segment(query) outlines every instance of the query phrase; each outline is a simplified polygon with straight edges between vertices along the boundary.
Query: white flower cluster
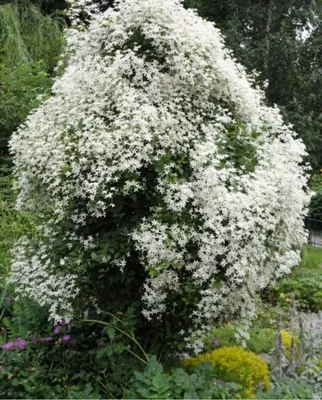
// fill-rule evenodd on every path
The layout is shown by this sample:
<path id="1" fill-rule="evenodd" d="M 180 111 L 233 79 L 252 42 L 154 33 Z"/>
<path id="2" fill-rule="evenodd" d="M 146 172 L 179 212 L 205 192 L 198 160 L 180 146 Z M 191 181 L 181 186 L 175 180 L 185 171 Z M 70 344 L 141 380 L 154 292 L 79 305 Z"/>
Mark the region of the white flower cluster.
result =
<path id="1" fill-rule="evenodd" d="M 198 293 L 192 319 L 199 325 L 209 320 L 239 315 L 246 319 L 253 313 L 253 294 L 287 272 L 300 260 L 299 250 L 306 239 L 303 221 L 310 196 L 306 190 L 307 179 L 303 159 L 305 148 L 301 141 L 294 138 L 291 128 L 284 125 L 278 109 L 265 106 L 262 93 L 253 87 L 244 70 L 225 48 L 220 32 L 212 24 L 201 19 L 191 10 L 185 10 L 179 0 L 120 0 L 115 9 L 91 16 L 91 22 L 86 29 L 71 29 L 68 35 L 68 64 L 63 75 L 55 81 L 52 97 L 40 106 L 12 138 L 11 149 L 15 156 L 15 170 L 20 192 L 17 206 L 38 211 L 54 209 L 56 224 L 67 221 L 77 228 L 87 225 L 89 220 L 105 218 L 114 206 L 116 196 L 142 191 L 146 184 L 143 170 L 158 165 L 154 190 L 163 200 L 151 207 L 143 220 L 139 222 L 131 237 L 147 271 L 144 299 L 146 306 L 145 315 L 149 317 L 166 309 L 167 293 L 184 293 L 187 284 Z M 53 298 L 49 287 L 44 291 L 38 291 L 38 275 L 51 274 L 54 268 L 38 257 L 37 266 L 31 274 L 20 251 L 13 265 L 12 280 L 40 301 Z M 176 222 L 162 218 L 166 212 L 176 216 Z M 71 287 L 74 278 L 65 274 L 66 287 Z"/>

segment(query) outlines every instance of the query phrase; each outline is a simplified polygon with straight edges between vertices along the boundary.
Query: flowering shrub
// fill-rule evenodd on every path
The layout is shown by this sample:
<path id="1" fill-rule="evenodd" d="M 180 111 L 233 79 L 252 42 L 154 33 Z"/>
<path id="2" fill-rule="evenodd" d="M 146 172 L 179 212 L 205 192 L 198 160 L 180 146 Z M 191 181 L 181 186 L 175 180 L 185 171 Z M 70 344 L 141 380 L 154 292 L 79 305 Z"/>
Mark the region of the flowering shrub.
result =
<path id="1" fill-rule="evenodd" d="M 244 389 L 244 395 L 247 398 L 255 398 L 255 390 L 261 388 L 267 391 L 270 387 L 270 380 L 268 366 L 265 361 L 255 354 L 247 351 L 240 347 L 223 347 L 212 351 L 214 352 L 202 354 L 195 358 L 189 359 L 184 361 L 185 366 L 190 367 L 194 367 L 203 362 L 211 362 L 215 367 L 215 373 L 216 377 L 228 382 L 233 382 L 240 383 Z"/>
<path id="2" fill-rule="evenodd" d="M 87 309 L 89 296 L 119 308 L 122 301 L 143 301 L 143 314 L 149 320 L 173 315 L 176 322 L 171 328 L 180 330 L 180 314 L 186 323 L 181 325 L 183 334 L 198 336 L 211 320 L 219 321 L 238 316 L 246 320 L 254 315 L 254 294 L 282 275 L 287 274 L 300 259 L 299 250 L 306 239 L 303 220 L 310 196 L 306 191 L 306 176 L 302 161 L 305 151 L 303 143 L 295 139 L 290 127 L 284 125 L 278 109 L 265 106 L 262 93 L 252 87 L 252 81 L 225 48 L 220 32 L 190 10 L 185 10 L 179 0 L 120 0 L 116 9 L 96 14 L 89 11 L 90 21 L 79 29 L 76 19 L 68 34 L 67 65 L 64 74 L 54 83 L 53 96 L 32 113 L 10 142 L 15 159 L 15 173 L 20 193 L 16 207 L 30 210 L 43 217 L 36 241 L 24 236 L 15 248 L 11 279 L 20 294 L 31 296 L 41 304 L 50 306 L 51 317 L 71 320 L 75 298 L 82 311 Z"/>

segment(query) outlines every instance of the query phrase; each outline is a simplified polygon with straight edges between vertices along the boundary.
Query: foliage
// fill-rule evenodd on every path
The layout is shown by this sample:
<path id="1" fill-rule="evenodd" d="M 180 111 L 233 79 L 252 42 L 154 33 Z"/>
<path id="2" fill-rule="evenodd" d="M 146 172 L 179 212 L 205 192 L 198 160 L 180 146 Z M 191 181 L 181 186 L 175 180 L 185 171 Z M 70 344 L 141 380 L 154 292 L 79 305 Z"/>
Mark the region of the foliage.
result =
<path id="1" fill-rule="evenodd" d="M 322 314 L 306 313 L 299 313 L 296 308 L 294 301 L 288 315 L 287 326 L 288 331 L 282 329 L 282 319 L 279 315 L 277 326 L 278 331 L 275 349 L 267 358 L 271 368 L 271 374 L 273 381 L 277 383 L 285 378 L 293 378 L 300 382 L 301 380 L 305 384 L 311 384 L 317 390 L 321 390 L 322 374 L 320 363 L 322 352 L 322 330 L 321 328 Z"/>
<path id="2" fill-rule="evenodd" d="M 211 362 L 214 366 L 215 376 L 218 378 L 228 382 L 235 382 L 241 384 L 244 390 L 243 395 L 247 398 L 255 398 L 254 394 L 261 386 L 265 390 L 269 390 L 270 384 L 270 379 L 268 366 L 265 361 L 253 353 L 247 351 L 240 347 L 223 347 L 212 351 L 214 352 L 202 354 L 195 358 L 185 360 L 184 365 L 191 368 L 204 362 Z"/>
<path id="3" fill-rule="evenodd" d="M 5 149 L 8 138 L 11 133 L 26 117 L 29 112 L 34 108 L 39 105 L 40 101 L 41 95 L 45 97 L 49 95 L 52 84 L 52 80 L 46 72 L 43 61 L 31 64 L 21 64 L 18 66 L 4 65 L 0 65 L 1 71 L 1 89 L 0 116 L 0 128 L 1 132 L 0 143 L 0 148 Z"/>
<path id="4" fill-rule="evenodd" d="M 261 399 L 306 399 L 321 398 L 322 392 L 311 384 L 303 381 L 304 380 L 293 378 L 284 378 L 280 380 L 273 383 L 270 391 L 266 392 L 260 392 L 256 393 L 256 398 Z"/>
<path id="5" fill-rule="evenodd" d="M 276 335 L 272 329 L 266 328 L 257 327 L 255 326 L 249 330 L 250 339 L 246 341 L 247 349 L 257 354 L 262 353 L 269 353 L 273 349 Z"/>
<path id="6" fill-rule="evenodd" d="M 257 354 L 262 353 L 269 353 L 274 347 L 275 343 L 276 333 L 273 329 L 269 328 L 264 328 L 260 325 L 258 326 L 254 322 L 248 332 L 249 338 L 245 340 L 245 345 L 248 350 Z M 213 329 L 211 333 L 208 337 L 205 343 L 204 350 L 208 352 L 219 346 L 224 347 L 230 346 L 234 346 L 238 345 L 238 341 L 236 337 L 236 326 L 229 324 L 227 325 Z"/>
<path id="7" fill-rule="evenodd" d="M 178 399 L 182 398 L 187 399 L 227 399 L 237 394 L 240 389 L 237 385 L 230 384 L 224 385 L 214 384 L 214 372 L 212 364 L 203 364 L 194 369 L 193 373 L 189 374 L 180 368 L 172 369 L 169 373 L 165 372 L 162 365 L 158 362 L 154 356 L 150 358 L 149 363 L 143 372 L 134 372 L 134 378 L 130 386 L 126 392 L 125 398 L 160 399 L 171 398 Z"/>
<path id="8" fill-rule="evenodd" d="M 315 193 L 311 200 L 309 212 L 311 217 L 318 220 L 322 220 L 322 192 L 320 191 L 316 193 Z"/>
<path id="9" fill-rule="evenodd" d="M 322 263 L 322 248 L 307 245 L 303 247 L 301 263 L 300 262 L 299 266 L 294 269 L 292 274 L 296 276 L 298 276 L 302 274 L 303 273 L 310 272 L 307 270 L 311 270 L 313 269 L 317 270 L 321 267 Z"/>
<path id="10" fill-rule="evenodd" d="M 311 179 L 311 185 L 310 185 L 312 189 L 315 193 L 311 200 L 310 207 L 310 216 L 313 218 L 320 220 L 322 219 L 322 170 L 320 170 L 318 174 L 313 175 Z"/>
<path id="11" fill-rule="evenodd" d="M 0 92 L 0 153 L 6 154 L 7 141 L 13 131 L 23 122 L 30 111 L 40 104 L 40 95 L 47 96 L 53 83 L 50 77 L 53 71 L 64 44 L 63 31 L 65 24 L 63 17 L 58 15 L 52 16 L 44 16 L 38 6 L 28 3 L 13 2 L 9 4 L 0 4 L 0 69 L 1 73 Z"/>
<path id="12" fill-rule="evenodd" d="M 284 308 L 288 308 L 292 301 L 294 295 L 298 308 L 302 310 L 310 310 L 313 312 L 318 312 L 321 308 L 321 281 L 322 249 L 317 247 L 309 246 L 304 246 L 302 253 L 302 259 L 300 264 L 293 269 L 291 276 L 281 279 L 274 287 L 267 290 L 264 297 L 269 301 L 271 306 L 276 305 L 280 306 Z"/>
<path id="13" fill-rule="evenodd" d="M 321 309 L 322 299 L 322 281 L 321 272 L 318 270 L 312 270 L 297 276 L 282 279 L 274 288 L 277 298 L 277 300 L 280 304 L 285 306 L 290 303 L 293 295 L 295 295 L 299 309 L 304 310 L 309 310 L 313 312 L 317 312 Z"/>
<path id="14" fill-rule="evenodd" d="M 14 205 L 16 198 L 16 194 L 12 187 L 12 182 L 13 180 L 11 167 L 12 161 L 10 157 L 1 157 L 0 160 L 0 223 L 0 291 L 2 292 L 6 285 L 7 277 L 10 271 L 11 261 L 11 250 L 19 238 L 27 233 L 32 235 L 34 231 L 35 216 L 31 217 L 29 213 L 19 213 L 15 210 Z"/>
<path id="15" fill-rule="evenodd" d="M 126 0 L 120 2 L 119 9 L 92 16 L 88 28 L 76 19 L 68 38 L 69 63 L 63 76 L 54 83 L 53 96 L 40 106 L 11 140 L 11 149 L 15 156 L 15 172 L 20 192 L 17 207 L 29 209 L 42 218 L 37 240 L 24 237 L 16 247 L 11 280 L 22 295 L 31 296 L 42 305 L 49 305 L 52 318 L 72 318 L 75 303 L 82 311 L 90 308 L 89 298 L 123 313 L 131 303 L 137 305 L 137 316 L 143 312 L 161 345 L 170 342 L 163 337 L 170 331 L 182 340 L 194 337 L 189 344 L 200 350 L 200 337 L 211 323 L 242 316 L 247 320 L 255 315 L 254 295 L 277 277 L 289 272 L 299 259 L 299 250 L 305 239 L 303 217 L 310 196 L 305 192 L 306 176 L 302 161 L 304 150 L 302 143 L 294 139 L 290 128 L 284 125 L 278 109 L 266 107 L 261 92 L 252 88 L 243 68 L 234 61 L 224 47 L 219 31 L 174 0 Z M 149 325 L 141 319 L 139 325 L 142 331 Z"/>
<path id="16" fill-rule="evenodd" d="M 6 353 L 1 358 L 1 362 L 2 362 L 0 374 L 0 395 L 2 398 L 13 399 L 21 399 L 26 398 L 26 396 L 33 398 L 53 398 L 53 389 L 44 383 L 42 382 L 45 375 L 45 371 L 35 359 L 31 365 L 28 352 L 22 352 L 17 349 Z"/>
<path id="17" fill-rule="evenodd" d="M 1 36 L 0 37 L 1 51 L 0 56 L 1 64 L 18 66 L 36 62 L 43 61 L 45 66 L 44 70 L 48 72 L 52 71 L 56 64 L 64 43 L 62 31 L 65 25 L 64 19 L 57 16 L 52 17 L 44 15 L 38 7 L 32 4 L 20 4 L 14 2 L 10 4 L 0 5 Z"/>
<path id="18" fill-rule="evenodd" d="M 48 323 L 48 311 L 36 304 L 25 299 L 21 302 L 16 303 L 11 300 L 6 303 L 6 316 L 2 321 L 0 342 L 2 349 L 0 356 L 0 396 L 13 399 L 36 398 L 101 398 L 98 388 L 100 370 L 103 370 L 103 364 L 97 363 L 96 357 L 98 350 L 95 335 L 84 327 L 68 325 L 63 321 L 54 327 Z"/>

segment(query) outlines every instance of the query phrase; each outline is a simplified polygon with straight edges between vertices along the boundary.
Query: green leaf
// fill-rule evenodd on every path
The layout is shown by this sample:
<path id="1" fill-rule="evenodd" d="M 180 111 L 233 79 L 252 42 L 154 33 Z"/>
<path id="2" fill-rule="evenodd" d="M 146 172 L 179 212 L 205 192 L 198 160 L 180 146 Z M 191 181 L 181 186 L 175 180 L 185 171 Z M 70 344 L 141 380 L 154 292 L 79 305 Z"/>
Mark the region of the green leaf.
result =
<path id="1" fill-rule="evenodd" d="M 111 341 L 114 341 L 116 335 L 116 331 L 115 331 L 114 327 L 110 326 L 109 325 L 106 329 L 107 334 Z"/>

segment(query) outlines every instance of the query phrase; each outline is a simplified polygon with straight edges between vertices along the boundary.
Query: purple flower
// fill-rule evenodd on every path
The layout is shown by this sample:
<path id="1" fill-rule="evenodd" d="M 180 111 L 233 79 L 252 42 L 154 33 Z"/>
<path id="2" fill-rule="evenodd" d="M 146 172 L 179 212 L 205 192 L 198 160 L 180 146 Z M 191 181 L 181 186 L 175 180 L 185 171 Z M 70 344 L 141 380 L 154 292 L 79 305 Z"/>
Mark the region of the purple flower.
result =
<path id="1" fill-rule="evenodd" d="M 38 343 L 38 339 L 36 338 L 32 338 L 32 341 L 31 339 L 32 344 L 37 344 Z"/>
<path id="2" fill-rule="evenodd" d="M 58 335 L 59 334 L 61 330 L 61 326 L 59 325 L 58 325 L 54 328 L 53 333 L 54 335 Z"/>
<path id="3" fill-rule="evenodd" d="M 52 342 L 53 340 L 53 338 L 51 337 L 47 337 L 42 339 L 44 340 L 42 341 L 49 343 L 47 342 Z"/>
<path id="4" fill-rule="evenodd" d="M 16 341 L 16 347 L 21 350 L 22 350 L 26 347 L 27 343 L 24 339 L 20 338 L 19 337 Z"/>
<path id="5" fill-rule="evenodd" d="M 65 343 L 69 341 L 70 339 L 70 335 L 64 335 L 62 338 L 62 342 Z"/>
<path id="6" fill-rule="evenodd" d="M 16 344 L 13 342 L 10 342 L 6 343 L 3 347 L 4 350 L 11 350 L 16 347 Z"/>
<path id="7" fill-rule="evenodd" d="M 213 345 L 218 347 L 220 344 L 219 340 L 216 338 L 212 340 L 212 343 Z"/>

